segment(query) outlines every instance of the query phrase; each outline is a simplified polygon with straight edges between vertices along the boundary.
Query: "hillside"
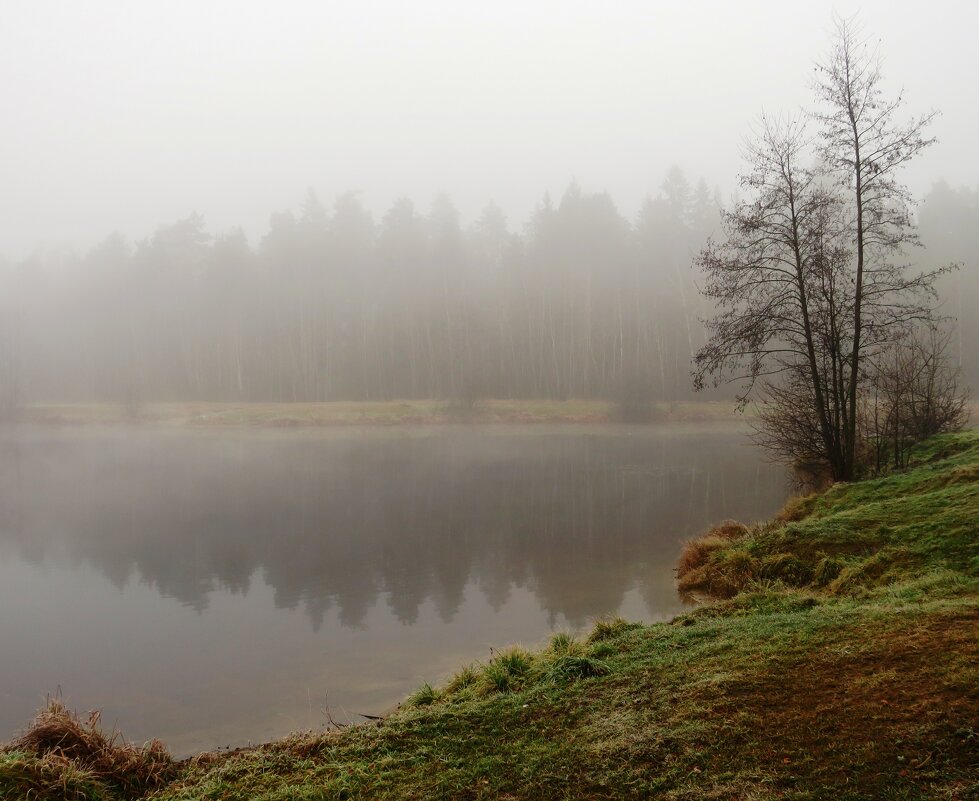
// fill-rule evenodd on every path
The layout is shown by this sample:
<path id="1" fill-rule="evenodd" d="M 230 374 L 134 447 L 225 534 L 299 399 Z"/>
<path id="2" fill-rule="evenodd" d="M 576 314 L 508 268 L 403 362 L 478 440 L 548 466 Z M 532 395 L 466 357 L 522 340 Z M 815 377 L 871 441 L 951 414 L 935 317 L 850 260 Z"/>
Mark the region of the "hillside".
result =
<path id="1" fill-rule="evenodd" d="M 160 801 L 203 799 L 437 798 L 490 799 L 662 798 L 667 799 L 979 799 L 979 431 L 935 438 L 919 449 L 912 470 L 884 478 L 845 486 L 790 504 L 778 519 L 754 527 L 725 523 L 685 548 L 678 573 L 682 589 L 715 599 L 668 623 L 647 626 L 603 620 L 581 641 L 559 634 L 542 651 L 502 650 L 488 664 L 471 666 L 438 687 L 424 686 L 399 711 L 382 721 L 330 733 L 308 734 L 229 755 L 203 755 L 172 765 L 156 750 L 131 749 L 115 761 L 110 743 L 92 745 L 92 728 L 72 729 L 76 750 L 28 736 L 0 756 L 0 798 L 117 799 L 144 795 Z M 69 720 L 59 709 L 41 723 Z M 134 782 L 138 764 L 151 765 Z"/>

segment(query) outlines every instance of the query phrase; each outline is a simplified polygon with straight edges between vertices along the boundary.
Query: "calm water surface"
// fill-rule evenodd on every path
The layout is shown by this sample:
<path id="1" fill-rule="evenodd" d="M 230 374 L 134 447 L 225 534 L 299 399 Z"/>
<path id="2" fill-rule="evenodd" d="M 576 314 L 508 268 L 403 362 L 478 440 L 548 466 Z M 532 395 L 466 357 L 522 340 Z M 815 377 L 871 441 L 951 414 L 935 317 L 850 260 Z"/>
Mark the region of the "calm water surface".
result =
<path id="1" fill-rule="evenodd" d="M 0 429 L 0 741 L 23 727 L 47 694 L 59 690 L 75 709 L 103 708 L 103 720 L 138 741 L 158 735 L 177 753 L 266 740 L 296 729 L 324 727 L 326 706 L 340 722 L 387 711 L 423 681 L 437 682 L 458 667 L 508 643 L 538 644 L 553 630 L 582 628 L 595 616 L 613 613 L 648 622 L 668 618 L 682 609 L 672 574 L 681 541 L 721 518 L 761 519 L 782 504 L 788 488 L 782 469 L 764 463 L 736 426 L 658 427 L 549 426 L 359 430 L 209 432 L 132 429 Z"/>

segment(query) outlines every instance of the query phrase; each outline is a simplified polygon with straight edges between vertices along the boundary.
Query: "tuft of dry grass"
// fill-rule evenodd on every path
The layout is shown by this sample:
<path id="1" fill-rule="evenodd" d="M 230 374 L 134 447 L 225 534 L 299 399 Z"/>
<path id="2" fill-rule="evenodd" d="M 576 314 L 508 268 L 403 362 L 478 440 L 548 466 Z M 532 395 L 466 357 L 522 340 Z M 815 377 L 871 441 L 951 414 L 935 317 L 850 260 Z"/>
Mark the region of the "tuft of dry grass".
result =
<path id="1" fill-rule="evenodd" d="M 836 578 L 828 583 L 828 589 L 831 593 L 839 595 L 856 593 L 884 583 L 889 574 L 910 575 L 912 569 L 913 557 L 909 549 L 904 547 L 885 547 L 868 558 L 840 570 Z"/>
<path id="2" fill-rule="evenodd" d="M 707 534 L 731 541 L 735 540 L 751 532 L 749 527 L 735 520 L 728 519 L 712 527 Z"/>
<path id="3" fill-rule="evenodd" d="M 688 541 L 683 546 L 678 561 L 676 572 L 682 590 L 683 584 L 688 581 L 690 576 L 702 570 L 706 565 L 711 555 L 726 547 L 728 543 L 725 539 L 712 536 L 708 533 Z"/>
<path id="4" fill-rule="evenodd" d="M 593 644 L 615 639 L 624 633 L 636 627 L 636 624 L 632 624 L 620 617 L 612 617 L 610 618 L 600 618 L 594 621 L 592 629 L 585 640 L 589 644 Z"/>
<path id="5" fill-rule="evenodd" d="M 676 570 L 679 592 L 686 594 L 705 592 L 719 598 L 731 597 L 749 581 L 757 577 L 757 567 L 746 553 L 743 559 L 738 559 L 742 552 L 732 548 L 732 543 L 749 534 L 751 529 L 737 521 L 727 520 L 716 525 L 700 536 L 686 542 L 681 551 Z"/>
<path id="6" fill-rule="evenodd" d="M 805 586 L 812 582 L 814 575 L 814 569 L 808 562 L 791 553 L 777 553 L 769 555 L 762 559 L 759 572 L 761 578 L 781 581 L 788 586 L 799 587 Z"/>
<path id="7" fill-rule="evenodd" d="M 0 799 L 27 799 L 39 801 L 46 799 L 57 799 L 61 801 L 102 801 L 110 796 L 108 788 L 89 773 L 66 758 L 50 755 L 40 758 L 14 751 L 0 751 Z"/>
<path id="8" fill-rule="evenodd" d="M 164 745 L 155 739 L 142 746 L 127 743 L 118 732 L 102 732 L 99 712 L 91 712 L 84 720 L 66 708 L 60 700 L 52 699 L 36 716 L 26 731 L 3 748 L 4 752 L 25 754 L 50 763 L 68 763 L 94 781 L 116 788 L 126 798 L 136 798 L 170 780 L 174 774 L 175 763 Z"/>
<path id="9" fill-rule="evenodd" d="M 785 523 L 790 522 L 796 522 L 806 518 L 812 511 L 815 503 L 821 493 L 811 493 L 804 495 L 796 495 L 788 499 L 781 510 L 775 516 L 776 521 Z"/>

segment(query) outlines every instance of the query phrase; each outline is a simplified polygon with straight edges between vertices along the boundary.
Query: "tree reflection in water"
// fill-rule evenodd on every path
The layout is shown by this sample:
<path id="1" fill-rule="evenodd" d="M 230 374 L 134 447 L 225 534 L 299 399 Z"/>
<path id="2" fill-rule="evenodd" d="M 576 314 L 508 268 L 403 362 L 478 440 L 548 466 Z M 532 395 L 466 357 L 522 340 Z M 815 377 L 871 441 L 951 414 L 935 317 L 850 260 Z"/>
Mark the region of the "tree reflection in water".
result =
<path id="1" fill-rule="evenodd" d="M 309 433 L 243 432 L 6 431 L 0 439 L 1 548 L 30 561 L 89 562 L 120 588 L 134 574 L 165 596 L 204 612 L 215 588 L 245 594 L 257 570 L 273 588 L 277 607 L 303 607 L 315 630 L 334 606 L 343 625 L 356 628 L 381 595 L 399 622 L 414 624 L 421 604 L 431 598 L 444 622 L 454 618 L 469 583 L 478 586 L 488 606 L 499 610 L 513 587 L 529 588 L 550 617 L 561 615 L 574 626 L 618 608 L 627 590 L 638 586 L 653 617 L 676 606 L 671 571 L 680 541 L 721 517 L 758 518 L 771 513 L 786 495 L 783 471 L 760 462 L 737 434 L 697 428 L 489 428 L 370 432 L 351 430 Z"/>

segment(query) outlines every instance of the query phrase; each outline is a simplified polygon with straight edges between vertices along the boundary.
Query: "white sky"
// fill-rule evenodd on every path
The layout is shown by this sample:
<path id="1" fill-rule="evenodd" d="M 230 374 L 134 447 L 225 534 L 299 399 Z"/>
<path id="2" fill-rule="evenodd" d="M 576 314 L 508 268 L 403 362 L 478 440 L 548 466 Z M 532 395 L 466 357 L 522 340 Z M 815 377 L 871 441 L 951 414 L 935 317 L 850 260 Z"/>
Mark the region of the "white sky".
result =
<path id="1" fill-rule="evenodd" d="M 813 61 L 828 49 L 833 13 L 859 13 L 866 32 L 879 39 L 892 87 L 906 87 L 909 111 L 942 110 L 934 130 L 941 140 L 905 176 L 919 194 L 941 176 L 958 186 L 978 184 L 979 6 L 970 2 L 792 2 L 785 0 L 709 2 L 593 2 L 337 1 L 153 0 L 0 0 L 0 254 L 19 259 L 41 245 L 90 246 L 115 229 L 135 239 L 196 209 L 215 232 L 241 223 L 254 241 L 264 232 L 270 212 L 297 207 L 310 187 L 327 203 L 338 193 L 356 189 L 378 217 L 397 196 L 408 195 L 425 211 L 436 193 L 448 192 L 468 223 L 491 198 L 503 206 L 513 225 L 520 225 L 546 190 L 558 196 L 573 177 L 587 190 L 607 190 L 630 217 L 674 163 L 728 192 L 733 189 L 741 140 L 760 111 L 795 110 L 809 101 Z"/>

